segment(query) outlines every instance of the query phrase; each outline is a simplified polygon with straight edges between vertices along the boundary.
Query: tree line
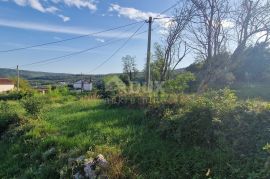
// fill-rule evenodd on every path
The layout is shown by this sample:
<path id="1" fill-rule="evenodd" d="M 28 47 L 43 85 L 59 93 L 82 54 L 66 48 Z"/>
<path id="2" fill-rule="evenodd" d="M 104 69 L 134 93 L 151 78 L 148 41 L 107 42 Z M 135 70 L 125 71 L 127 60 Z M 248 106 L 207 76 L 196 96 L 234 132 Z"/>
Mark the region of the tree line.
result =
<path id="1" fill-rule="evenodd" d="M 223 0 L 187 0 L 180 1 L 175 9 L 173 16 L 170 20 L 165 34 L 162 38 L 162 43 L 155 44 L 154 52 L 152 56 L 151 71 L 152 80 L 162 82 L 170 79 L 179 63 L 189 55 L 196 59 L 201 65 L 201 69 L 198 73 L 199 81 L 198 92 L 202 92 L 206 90 L 211 83 L 224 80 L 224 78 L 229 78 L 233 79 L 233 73 L 237 71 L 243 60 L 248 59 L 247 55 L 251 47 L 257 46 L 266 48 L 270 39 L 270 0 L 241 0 L 237 1 Z M 123 57 L 124 71 L 128 75 L 130 80 L 135 77 L 131 75 L 138 72 L 135 65 L 134 58 L 130 56 Z"/>

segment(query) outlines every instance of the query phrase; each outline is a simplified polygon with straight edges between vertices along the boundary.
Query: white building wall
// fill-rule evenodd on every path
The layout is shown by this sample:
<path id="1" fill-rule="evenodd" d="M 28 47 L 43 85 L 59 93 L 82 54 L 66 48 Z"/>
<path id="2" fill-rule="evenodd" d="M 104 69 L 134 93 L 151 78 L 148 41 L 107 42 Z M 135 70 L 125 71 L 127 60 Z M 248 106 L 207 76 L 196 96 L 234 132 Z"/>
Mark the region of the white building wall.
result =
<path id="1" fill-rule="evenodd" d="M 92 83 L 88 83 L 86 81 L 83 85 L 83 90 L 86 91 L 91 91 L 93 87 L 92 88 Z M 82 85 L 81 83 L 83 82 L 79 81 L 73 84 L 74 89 L 81 89 Z"/>
<path id="2" fill-rule="evenodd" d="M 81 89 L 82 84 L 77 82 L 75 83 L 74 83 L 73 87 L 76 89 Z"/>
<path id="3" fill-rule="evenodd" d="M 89 84 L 88 82 L 88 84 L 84 84 L 84 90 L 87 91 L 91 91 L 92 89 L 92 83 Z"/>
<path id="4" fill-rule="evenodd" d="M 5 92 L 10 91 L 14 89 L 14 85 L 0 85 L 0 93 L 3 92 Z"/>

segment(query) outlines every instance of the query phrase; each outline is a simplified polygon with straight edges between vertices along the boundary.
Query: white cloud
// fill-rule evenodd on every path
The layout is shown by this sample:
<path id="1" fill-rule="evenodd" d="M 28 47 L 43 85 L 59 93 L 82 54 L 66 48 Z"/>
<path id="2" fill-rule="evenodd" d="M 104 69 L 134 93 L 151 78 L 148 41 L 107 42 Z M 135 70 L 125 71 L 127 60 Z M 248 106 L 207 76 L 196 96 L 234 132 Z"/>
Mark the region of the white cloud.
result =
<path id="1" fill-rule="evenodd" d="M 67 17 L 61 14 L 56 13 L 61 10 L 54 6 L 61 3 L 66 5 L 69 7 L 75 7 L 80 9 L 81 8 L 86 8 L 92 11 L 94 11 L 98 8 L 97 7 L 94 1 L 95 0 L 0 0 L 6 2 L 12 1 L 16 3 L 17 5 L 22 6 L 28 6 L 40 12 L 45 13 L 49 13 L 54 14 L 61 18 L 64 22 L 66 22 L 70 20 L 70 17 Z"/>
<path id="2" fill-rule="evenodd" d="M 57 8 L 53 6 L 48 7 L 44 7 L 40 2 L 39 0 L 14 0 L 15 3 L 20 6 L 29 6 L 36 10 L 37 10 L 44 13 L 48 12 L 50 13 L 54 13 L 59 10 L 57 9 L 59 8 Z"/>
<path id="3" fill-rule="evenodd" d="M 14 2 L 18 5 L 22 6 L 26 6 L 27 2 L 26 0 L 14 0 Z"/>
<path id="4" fill-rule="evenodd" d="M 89 30 L 89 28 L 84 28 L 69 26 L 63 26 L 47 24 L 36 23 L 24 21 L 14 21 L 2 19 L 0 19 L 0 26 L 4 27 L 8 27 L 20 29 L 31 30 L 44 32 L 61 33 L 66 34 L 81 35 L 85 35 L 93 33 L 95 33 L 100 30 L 94 29 L 96 30 Z M 130 37 L 132 33 L 126 32 L 116 31 L 112 31 L 110 32 L 102 33 L 94 35 L 92 35 L 96 37 L 100 37 L 107 38 L 105 37 L 116 38 L 126 38 Z M 134 37 L 137 38 L 139 37 Z"/>
<path id="5" fill-rule="evenodd" d="M 74 6 L 78 8 L 88 8 L 90 10 L 96 10 L 97 8 L 96 3 L 95 5 L 94 1 L 90 0 L 50 0 L 53 2 L 59 4 L 57 3 L 62 3 L 70 7 Z"/>
<path id="6" fill-rule="evenodd" d="M 66 22 L 70 20 L 70 17 L 65 16 L 61 14 L 57 16 L 59 17 L 65 22 Z"/>
<path id="7" fill-rule="evenodd" d="M 157 17 L 162 18 L 166 16 L 162 15 L 161 15 L 157 13 L 151 12 L 144 12 L 140 10 L 134 8 L 126 7 L 121 7 L 120 5 L 116 4 L 111 4 L 111 5 L 109 8 L 109 12 L 117 12 L 117 14 L 119 17 L 124 16 L 122 17 L 126 17 L 132 20 L 139 21 L 144 20 L 148 20 L 148 19 L 150 16 L 154 18 L 155 17 Z M 169 26 L 168 23 L 168 19 L 164 18 L 166 19 L 158 19 L 156 22 L 162 27 L 166 28 Z"/>
<path id="8" fill-rule="evenodd" d="M 100 38 L 97 38 L 96 41 L 103 43 L 105 42 L 105 40 Z"/>
<path id="9" fill-rule="evenodd" d="M 150 12 L 143 12 L 134 8 L 124 7 L 122 7 L 117 4 L 111 4 L 110 8 L 109 6 L 109 11 L 112 12 L 114 11 L 118 13 L 118 15 L 126 17 L 130 19 L 138 21 L 143 20 L 147 20 L 149 16 L 154 16 L 152 17 L 158 16 L 158 14 Z"/>
<path id="10" fill-rule="evenodd" d="M 46 8 L 46 12 L 54 13 L 58 11 L 59 11 L 59 9 L 53 6 Z"/>
<path id="11" fill-rule="evenodd" d="M 54 37 L 53 38 L 53 39 L 58 40 L 62 40 L 62 38 L 56 36 Z"/>
<path id="12" fill-rule="evenodd" d="M 75 6 L 73 7 L 80 8 L 88 8 L 88 9 L 93 11 L 97 9 L 97 7 L 94 1 L 95 0 L 40 0 L 11 0 L 10 1 L 14 1 L 17 5 L 22 6 L 29 6 L 41 12 L 50 12 L 52 13 L 57 11 L 59 9 L 53 6 L 45 8 L 45 5 L 43 4 L 59 4 L 61 3 L 66 5 L 70 7 Z M 3 0 L 5 1 L 9 1 L 9 0 Z M 41 3 L 42 2 L 44 3 Z"/>

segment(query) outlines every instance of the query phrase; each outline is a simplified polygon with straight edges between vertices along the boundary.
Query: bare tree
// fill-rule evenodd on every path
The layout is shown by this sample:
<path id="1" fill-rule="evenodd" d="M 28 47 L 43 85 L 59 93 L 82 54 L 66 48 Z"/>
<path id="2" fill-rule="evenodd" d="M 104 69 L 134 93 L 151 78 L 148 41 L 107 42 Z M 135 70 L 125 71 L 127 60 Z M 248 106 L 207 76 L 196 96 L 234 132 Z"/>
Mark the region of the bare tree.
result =
<path id="1" fill-rule="evenodd" d="M 234 32 L 230 32 L 235 36 L 236 42 L 236 48 L 232 50 L 232 55 L 225 59 L 219 63 L 218 67 L 213 67 L 209 66 L 212 72 L 211 81 L 215 81 L 222 78 L 227 74 L 235 70 L 239 65 L 241 61 L 241 57 L 245 50 L 250 46 L 260 42 L 269 42 L 270 24 L 270 4 L 269 0 L 242 0 L 239 5 L 235 5 L 233 11 L 232 24 L 234 24 Z M 209 82 L 209 77 L 203 79 L 199 89 L 202 92 Z"/>
<path id="2" fill-rule="evenodd" d="M 182 3 L 180 7 L 176 11 L 176 15 L 175 17 L 170 25 L 165 38 L 164 55 L 164 65 L 160 75 L 162 81 L 166 80 L 170 71 L 170 70 L 174 70 L 178 64 L 182 61 L 188 52 L 188 50 L 187 43 L 182 39 L 183 32 L 190 21 L 191 21 L 194 9 L 189 3 Z"/>
<path id="3" fill-rule="evenodd" d="M 164 44 L 164 60 L 163 67 L 161 71 L 161 80 L 165 80 L 168 79 L 169 73 L 179 64 L 189 51 L 192 51 L 198 55 L 204 62 L 204 66 L 200 75 L 202 78 L 198 91 L 204 91 L 210 83 L 215 81 L 225 76 L 236 68 L 239 64 L 241 55 L 248 46 L 262 41 L 266 42 L 270 41 L 270 0 L 245 0 L 237 1 L 236 5 L 232 5 L 231 0 L 187 0 L 177 8 L 175 18 L 168 31 Z M 228 49 L 228 44 L 232 45 Z"/>
<path id="4" fill-rule="evenodd" d="M 223 52 L 226 44 L 226 31 L 224 27 L 224 22 L 228 19 L 229 13 L 229 4 L 228 0 L 191 0 L 191 1 L 195 7 L 194 15 L 188 29 L 190 33 L 191 41 L 188 41 L 193 45 L 189 45 L 198 53 L 199 53 L 204 60 L 210 60 L 214 56 Z"/>
<path id="5" fill-rule="evenodd" d="M 202 76 L 202 82 L 199 87 L 199 91 L 205 88 L 207 84 L 211 81 L 213 75 L 215 75 L 214 71 L 217 67 L 218 63 L 216 57 L 222 55 L 226 50 L 227 35 L 228 31 L 225 27 L 225 23 L 229 17 L 229 13 L 230 9 L 228 0 L 190 0 L 195 9 L 193 16 L 192 21 L 188 26 L 187 36 L 189 37 L 188 41 L 189 45 L 188 45 L 193 51 L 197 53 L 204 62 L 204 70 L 200 76 Z"/>
<path id="6" fill-rule="evenodd" d="M 233 19 L 234 20 L 235 28 L 235 32 L 237 39 L 237 48 L 235 49 L 231 58 L 231 62 L 235 64 L 231 67 L 234 67 L 237 65 L 237 60 L 239 56 L 247 47 L 249 45 L 260 42 L 262 41 L 267 42 L 269 41 L 270 27 L 270 4 L 269 0 L 242 0 L 242 1 L 238 7 L 236 7 Z"/>
<path id="7" fill-rule="evenodd" d="M 262 41 L 267 42 L 270 40 L 270 4 L 269 0 L 243 0 L 239 3 L 233 6 L 228 0 L 189 0 L 195 8 L 195 10 L 192 16 L 191 23 L 188 23 L 188 29 L 185 36 L 188 37 L 188 46 L 204 60 L 204 66 L 201 83 L 199 87 L 198 91 L 204 91 L 208 84 L 220 78 L 236 68 L 239 64 L 241 55 L 248 46 Z M 228 55 L 227 41 L 237 47 L 233 49 L 230 46 L 231 51 L 231 55 Z M 232 24 L 234 27 L 234 31 L 232 31 L 227 27 L 228 23 Z M 233 38 L 229 38 L 229 33 Z M 231 39 L 237 39 L 234 41 Z"/>

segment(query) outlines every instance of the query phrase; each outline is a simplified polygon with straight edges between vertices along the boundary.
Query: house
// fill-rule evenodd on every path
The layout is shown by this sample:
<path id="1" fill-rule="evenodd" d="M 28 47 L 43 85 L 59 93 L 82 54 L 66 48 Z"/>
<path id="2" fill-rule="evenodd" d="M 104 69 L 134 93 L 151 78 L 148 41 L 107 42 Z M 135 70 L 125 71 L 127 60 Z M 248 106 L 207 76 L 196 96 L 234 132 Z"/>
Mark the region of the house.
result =
<path id="1" fill-rule="evenodd" d="M 14 89 L 14 83 L 10 80 L 6 78 L 0 78 L 0 93 L 10 91 Z"/>
<path id="2" fill-rule="evenodd" d="M 91 91 L 92 91 L 92 87 L 93 88 L 92 82 L 89 82 L 84 80 L 80 80 L 78 81 L 73 84 L 73 88 L 76 90 Z"/>

